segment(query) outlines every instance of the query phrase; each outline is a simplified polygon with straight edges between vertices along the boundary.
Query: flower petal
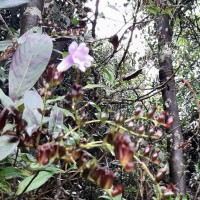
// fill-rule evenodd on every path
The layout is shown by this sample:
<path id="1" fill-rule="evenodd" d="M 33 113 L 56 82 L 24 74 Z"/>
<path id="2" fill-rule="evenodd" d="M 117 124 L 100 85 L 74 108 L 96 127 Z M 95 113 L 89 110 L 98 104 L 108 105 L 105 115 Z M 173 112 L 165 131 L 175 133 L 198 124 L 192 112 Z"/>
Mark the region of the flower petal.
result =
<path id="1" fill-rule="evenodd" d="M 83 54 L 88 54 L 89 52 L 89 48 L 87 47 L 85 43 L 82 43 L 78 46 L 77 51 L 79 51 Z"/>
<path id="2" fill-rule="evenodd" d="M 86 69 L 83 64 L 82 64 L 78 66 L 79 70 L 81 70 L 83 72 L 87 71 L 86 70 Z"/>
<path id="3" fill-rule="evenodd" d="M 69 56 L 65 57 L 57 67 L 58 72 L 62 72 L 67 70 L 71 67 L 73 63 L 73 59 L 71 55 L 67 55 Z"/>
<path id="4" fill-rule="evenodd" d="M 78 45 L 74 40 L 69 46 L 68 50 L 70 54 L 72 54 L 77 50 L 78 46 Z"/>

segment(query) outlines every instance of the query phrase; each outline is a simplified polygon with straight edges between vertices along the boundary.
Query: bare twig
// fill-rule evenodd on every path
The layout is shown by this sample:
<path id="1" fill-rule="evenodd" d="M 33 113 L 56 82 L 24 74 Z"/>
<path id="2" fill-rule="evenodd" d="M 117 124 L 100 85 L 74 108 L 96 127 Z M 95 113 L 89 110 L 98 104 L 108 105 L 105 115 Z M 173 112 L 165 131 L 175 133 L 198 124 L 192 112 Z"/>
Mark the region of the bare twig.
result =
<path id="1" fill-rule="evenodd" d="M 99 11 L 98 12 L 99 4 L 99 0 L 96 0 L 96 5 L 95 3 L 96 8 L 94 16 L 94 21 L 92 23 L 92 37 L 95 38 L 95 30 L 97 22 L 98 13 Z"/>

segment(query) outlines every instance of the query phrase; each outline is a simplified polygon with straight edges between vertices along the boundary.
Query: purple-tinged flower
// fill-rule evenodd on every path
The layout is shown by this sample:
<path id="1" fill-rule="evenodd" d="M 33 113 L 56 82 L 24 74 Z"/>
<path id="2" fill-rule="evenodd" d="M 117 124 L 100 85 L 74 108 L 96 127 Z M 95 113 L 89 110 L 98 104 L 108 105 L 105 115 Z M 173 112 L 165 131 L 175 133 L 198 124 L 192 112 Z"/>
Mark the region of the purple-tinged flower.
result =
<path id="1" fill-rule="evenodd" d="M 88 54 L 89 53 L 89 49 L 86 45 L 85 43 L 81 43 L 79 46 L 76 42 L 72 42 L 69 47 L 68 49 L 69 53 L 61 62 L 57 67 L 57 69 L 60 73 L 61 72 L 68 70 L 73 64 L 77 65 L 78 68 L 83 72 L 85 72 L 86 68 L 91 66 L 91 62 L 95 59 Z"/>

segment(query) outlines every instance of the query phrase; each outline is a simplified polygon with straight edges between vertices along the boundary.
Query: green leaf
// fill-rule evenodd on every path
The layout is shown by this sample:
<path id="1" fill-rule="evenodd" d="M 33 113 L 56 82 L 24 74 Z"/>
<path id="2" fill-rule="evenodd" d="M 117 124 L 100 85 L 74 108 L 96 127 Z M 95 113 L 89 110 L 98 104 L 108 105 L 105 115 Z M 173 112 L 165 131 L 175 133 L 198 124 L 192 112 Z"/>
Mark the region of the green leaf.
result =
<path id="1" fill-rule="evenodd" d="M 79 21 L 78 21 L 77 17 L 74 17 L 71 21 L 71 22 L 74 26 L 78 25 Z"/>
<path id="2" fill-rule="evenodd" d="M 89 102 L 89 103 L 92 107 L 96 108 L 98 112 L 101 112 L 101 108 L 96 104 L 93 102 Z"/>
<path id="3" fill-rule="evenodd" d="M 0 89 L 0 100 L 3 106 L 9 109 L 10 108 L 15 107 L 14 103 L 11 98 L 4 94 L 5 93 L 1 90 L 3 89 Z"/>
<path id="4" fill-rule="evenodd" d="M 68 52 L 64 51 L 62 54 L 62 58 L 65 58 L 68 54 Z"/>
<path id="5" fill-rule="evenodd" d="M 122 200 L 122 194 L 120 194 L 112 198 L 112 200 Z"/>
<path id="6" fill-rule="evenodd" d="M 117 6 L 109 4 L 107 6 L 112 9 L 119 12 L 120 10 L 115 7 Z"/>
<path id="7" fill-rule="evenodd" d="M 30 174 L 28 172 L 20 170 L 20 169 L 10 166 L 11 167 L 7 167 L 5 168 L 0 171 L 0 179 L 10 179 L 22 176 L 29 176 Z"/>
<path id="8" fill-rule="evenodd" d="M 74 114 L 70 112 L 70 111 L 65 109 L 59 108 L 63 114 L 64 115 L 66 116 L 64 117 L 72 117 L 75 121 L 75 117 Z"/>
<path id="9" fill-rule="evenodd" d="M 104 85 L 98 84 L 89 84 L 85 86 L 81 89 L 85 90 L 88 89 L 101 88 L 106 87 Z"/>
<path id="10" fill-rule="evenodd" d="M 55 173 L 51 172 L 41 171 L 43 172 L 39 172 L 39 173 L 35 179 L 34 179 L 25 192 L 26 193 L 32 190 L 34 190 L 40 187 L 41 186 L 51 178 L 54 174 Z M 30 182 L 33 179 L 34 175 L 30 176 L 24 179 L 19 185 L 17 190 L 16 195 L 20 195 Z"/>
<path id="11" fill-rule="evenodd" d="M 49 99 L 46 101 L 46 105 L 47 104 L 55 103 L 55 102 L 64 100 L 66 96 L 65 95 L 63 96 L 59 96 L 54 99 Z"/>
<path id="12" fill-rule="evenodd" d="M 7 156 L 13 152 L 13 151 L 17 146 L 19 142 L 19 140 L 16 136 L 8 135 L 2 135 L 4 136 L 0 136 L 0 160 L 2 160 L 7 157 Z"/>
<path id="13" fill-rule="evenodd" d="M 103 195 L 101 196 L 99 196 L 98 199 L 102 199 L 100 198 L 104 199 L 111 200 L 113 199 L 109 196 Z"/>
<path id="14" fill-rule="evenodd" d="M 174 7 L 173 6 L 169 6 L 164 9 L 162 11 L 163 14 L 168 14 L 172 19 L 173 17 L 172 11 L 173 12 L 174 11 Z"/>
<path id="15" fill-rule="evenodd" d="M 0 9 L 4 9 L 14 7 L 20 6 L 24 4 L 29 2 L 31 0 L 1 0 L 0 3 Z"/>
<path id="16" fill-rule="evenodd" d="M 56 105 L 54 107 L 53 105 L 52 111 L 51 109 L 49 124 L 48 129 L 52 132 L 57 132 L 57 133 L 61 132 L 62 128 L 61 128 L 63 124 L 63 114 L 61 109 Z"/>
<path id="17" fill-rule="evenodd" d="M 42 165 L 38 163 L 32 163 L 28 166 L 28 170 L 29 169 L 32 171 L 46 171 L 51 172 L 55 174 L 57 173 L 61 173 L 63 171 L 55 165 L 53 164 L 46 165 Z"/>
<path id="18" fill-rule="evenodd" d="M 106 147 L 110 152 L 113 156 L 115 156 L 114 149 L 114 147 L 108 143 L 106 143 Z"/>
<path id="19" fill-rule="evenodd" d="M 12 62 L 10 67 L 9 74 L 9 95 L 14 101 L 18 99 L 23 96 L 25 92 L 32 88 L 41 75 L 44 71 L 49 61 L 52 52 L 53 46 L 52 40 L 51 39 L 48 35 L 36 33 L 30 33 L 32 34 L 28 34 L 26 40 L 19 46 L 14 54 Z"/>
<path id="20" fill-rule="evenodd" d="M 1 179 L 0 182 L 0 191 L 3 192 L 7 193 L 11 193 L 11 188 L 10 184 L 6 181 Z"/>
<path id="21" fill-rule="evenodd" d="M 161 11 L 162 10 L 158 7 L 148 6 L 147 9 L 149 13 L 154 14 L 155 14 L 155 15 L 160 13 Z"/>
<path id="22" fill-rule="evenodd" d="M 115 80 L 115 76 L 113 72 L 109 69 L 107 68 L 103 68 L 103 71 L 106 79 L 109 83 L 111 86 L 113 84 Z"/>

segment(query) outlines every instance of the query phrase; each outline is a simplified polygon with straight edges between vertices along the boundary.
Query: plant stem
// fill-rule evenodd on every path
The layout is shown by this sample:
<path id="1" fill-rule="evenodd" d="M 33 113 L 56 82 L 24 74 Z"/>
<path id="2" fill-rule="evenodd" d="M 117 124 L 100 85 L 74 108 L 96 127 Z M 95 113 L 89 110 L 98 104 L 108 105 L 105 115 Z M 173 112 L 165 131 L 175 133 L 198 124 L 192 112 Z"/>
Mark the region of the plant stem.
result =
<path id="1" fill-rule="evenodd" d="M 143 169 L 151 179 L 154 183 L 154 184 L 156 187 L 158 192 L 157 196 L 157 200 L 161 200 L 162 194 L 159 184 L 157 183 L 153 175 L 149 170 L 145 163 L 140 160 L 136 155 L 134 155 L 134 159 L 140 164 Z"/>

